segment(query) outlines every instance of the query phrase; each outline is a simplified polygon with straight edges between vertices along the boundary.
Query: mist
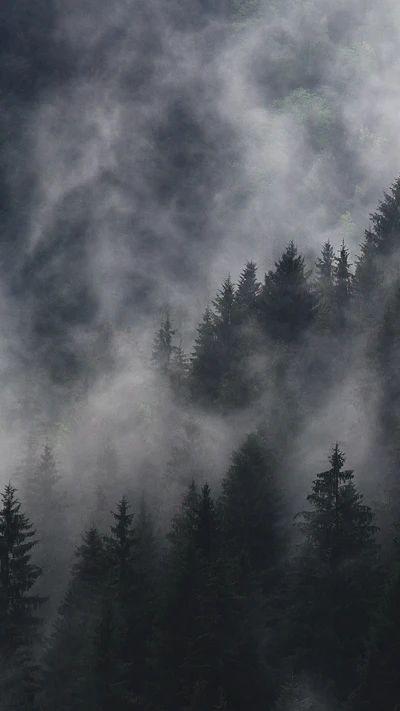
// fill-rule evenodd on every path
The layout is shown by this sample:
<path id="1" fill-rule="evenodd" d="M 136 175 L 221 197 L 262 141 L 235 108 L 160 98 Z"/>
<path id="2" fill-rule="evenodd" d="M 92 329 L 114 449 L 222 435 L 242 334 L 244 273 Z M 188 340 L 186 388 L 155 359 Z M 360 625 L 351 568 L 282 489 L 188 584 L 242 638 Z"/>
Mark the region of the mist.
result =
<path id="1" fill-rule="evenodd" d="M 261 3 L 254 13 L 251 5 L 237 5 L 233 24 L 227 7 L 211 14 L 195 3 L 186 13 L 154 3 L 71 3 L 55 5 L 52 29 L 45 40 L 58 64 L 57 78 L 40 89 L 19 120 L 19 130 L 6 147 L 6 181 L 23 206 L 23 217 L 17 214 L 18 242 L 12 269 L 4 274 L 17 296 L 6 296 L 6 309 L 22 308 L 24 318 L 6 329 L 20 340 L 22 378 L 26 360 L 41 369 L 45 383 L 40 407 L 47 410 L 54 388 L 46 379 L 49 366 L 42 336 L 50 324 L 51 340 L 68 353 L 66 359 L 89 362 L 105 328 L 114 352 L 125 351 L 107 382 L 110 422 L 120 408 L 119 384 L 135 364 L 139 381 L 143 367 L 138 351 L 145 356 L 163 309 L 169 308 L 179 328 L 184 346 L 189 350 L 202 310 L 229 271 L 235 281 L 247 258 L 255 260 L 261 271 L 269 267 L 292 238 L 311 264 L 326 238 L 337 244 L 344 236 L 353 255 L 357 252 L 369 214 L 397 173 L 398 114 L 395 88 L 398 82 L 398 12 L 394 4 L 352 3 L 351 8 L 320 2 Z M 6 97 L 1 118 L 7 127 L 8 118 Z M 21 381 L 20 371 L 11 380 Z"/>
<path id="2" fill-rule="evenodd" d="M 296 406 L 284 403 L 279 380 L 273 383 L 276 352 L 254 326 L 254 351 L 242 367 L 273 382 L 243 407 L 212 409 L 195 400 L 178 400 L 151 361 L 154 336 L 167 315 L 171 320 L 175 344 L 191 355 L 202 315 L 229 274 L 236 285 L 247 261 L 256 262 L 260 283 L 292 239 L 310 270 L 328 239 L 337 251 L 344 239 L 354 269 L 371 215 L 399 173 L 400 131 L 399 82 L 400 10 L 394 0 L 341 0 L 333 5 L 326 0 L 230 0 L 219 5 L 199 0 L 187 4 L 115 0 L 111 2 L 43 0 L 32 10 L 21 1 L 19 9 L 1 10 L 0 55 L 7 70 L 0 84 L 1 175 L 0 328 L 0 431 L 2 455 L 1 485 L 11 481 L 24 492 L 24 476 L 47 442 L 53 448 L 65 496 L 70 550 L 95 517 L 94 493 L 101 486 L 111 509 L 123 495 L 146 496 L 163 531 L 188 484 L 187 477 L 170 474 L 175 448 L 192 449 L 199 483 L 207 480 L 217 493 L 236 452 L 254 430 L 270 431 L 289 493 L 287 515 L 302 507 L 316 472 L 323 469 L 334 442 L 339 442 L 371 499 L 379 499 L 383 453 L 378 435 L 385 378 L 378 378 L 369 358 L 369 334 L 354 326 L 338 357 L 331 354 L 331 341 L 308 334 L 302 347 L 299 370 L 288 361 L 287 389 L 302 414 L 290 445 L 282 438 Z M 322 396 L 303 397 L 307 361 L 316 356 L 332 370 L 332 381 L 312 386 Z M 388 279 L 394 286 L 397 277 L 389 254 Z M 388 302 L 382 301 L 375 309 L 383 317 Z"/>

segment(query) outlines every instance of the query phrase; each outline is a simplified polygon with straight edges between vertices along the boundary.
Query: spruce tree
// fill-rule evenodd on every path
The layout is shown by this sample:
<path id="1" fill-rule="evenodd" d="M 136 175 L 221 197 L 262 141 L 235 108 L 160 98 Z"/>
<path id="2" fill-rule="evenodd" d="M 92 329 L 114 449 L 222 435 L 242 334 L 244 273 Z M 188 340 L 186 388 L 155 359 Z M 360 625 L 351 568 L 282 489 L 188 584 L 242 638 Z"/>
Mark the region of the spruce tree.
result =
<path id="1" fill-rule="evenodd" d="M 314 321 L 315 301 L 309 281 L 309 273 L 306 268 L 304 257 L 300 255 L 294 243 L 290 242 L 279 261 L 275 263 L 275 270 L 270 270 L 266 275 L 260 299 L 260 315 L 266 334 L 274 340 L 292 344 L 298 342 Z"/>
<path id="2" fill-rule="evenodd" d="M 261 291 L 261 285 L 257 278 L 257 267 L 254 262 L 249 261 L 240 275 L 235 295 L 235 301 L 239 324 L 252 318 L 256 318 L 258 313 L 259 298 Z"/>
<path id="3" fill-rule="evenodd" d="M 222 483 L 222 494 L 220 500 L 220 510 L 223 540 L 226 546 L 228 555 L 238 560 L 245 560 L 259 581 L 265 585 L 281 562 L 285 547 L 282 531 L 282 499 L 276 479 L 277 464 L 272 453 L 268 448 L 264 439 L 256 434 L 251 434 L 233 456 L 231 465 Z"/>
<path id="4" fill-rule="evenodd" d="M 141 499 L 135 527 L 133 524 L 134 514 L 129 513 L 130 506 L 124 496 L 117 506 L 117 512 L 113 514 L 115 523 L 110 530 L 110 535 L 106 538 L 110 563 L 111 585 L 114 592 L 114 666 L 118 673 L 114 684 L 120 689 L 120 703 L 124 697 L 127 702 L 134 699 L 139 708 L 146 691 L 147 660 L 149 640 L 153 622 L 155 598 L 157 551 L 152 519 L 145 501 Z"/>
<path id="5" fill-rule="evenodd" d="M 99 677 L 96 659 L 98 655 L 98 634 L 104 614 L 104 600 L 107 593 L 108 575 L 108 566 L 103 539 L 94 525 L 93 526 L 83 534 L 81 543 L 76 550 L 70 583 L 64 599 L 60 607 L 53 631 L 44 655 L 44 698 L 42 704 L 46 711 L 58 708 L 68 711 L 82 710 L 96 711 L 102 682 Z"/>
<path id="6" fill-rule="evenodd" d="M 110 528 L 111 534 L 106 539 L 110 561 L 111 570 L 114 577 L 113 581 L 116 587 L 119 596 L 125 605 L 127 601 L 132 583 L 132 556 L 135 539 L 135 535 L 132 524 L 134 516 L 129 511 L 130 507 L 124 495 L 117 505 L 117 511 L 113 513 L 114 523 Z"/>
<path id="7" fill-rule="evenodd" d="M 217 401 L 222 376 L 214 314 L 209 306 L 207 307 L 203 315 L 202 320 L 198 327 L 194 348 L 191 359 L 190 386 L 190 391 L 193 399 L 198 403 L 202 405 L 211 405 Z"/>
<path id="8" fill-rule="evenodd" d="M 386 524 L 392 523 L 400 517 L 400 484 L 398 474 L 400 462 L 400 448 L 399 444 L 400 422 L 398 403 L 400 392 L 400 366 L 398 356 L 400 344 L 400 326 L 398 317 L 400 305 L 400 281 L 392 286 L 392 294 L 387 298 L 382 317 L 376 329 L 368 353 L 371 372 L 371 377 L 380 384 L 379 390 L 378 413 L 376 429 L 376 441 L 380 445 L 381 453 L 380 465 L 382 473 L 385 477 L 385 485 L 387 490 L 389 507 L 389 516 L 386 520 Z"/>
<path id="9" fill-rule="evenodd" d="M 215 708 L 221 699 L 220 687 L 223 686 L 234 700 L 232 709 L 242 708 L 244 697 L 251 704 L 253 695 L 261 690 L 255 685 L 254 658 L 247 628 L 243 625 L 242 612 L 243 603 L 235 588 L 235 569 L 222 553 L 220 546 L 219 523 L 214 501 L 207 482 L 200 491 L 192 482 L 184 498 L 180 509 L 174 517 L 168 537 L 169 547 L 165 562 L 165 572 L 152 646 L 153 674 L 151 703 L 158 709 L 157 702 L 167 711 L 175 709 Z"/>
<path id="10" fill-rule="evenodd" d="M 197 606 L 197 590 L 199 575 L 198 559 L 195 553 L 194 530 L 199 493 L 196 485 L 193 481 L 186 492 L 179 509 L 173 517 L 167 537 L 168 545 L 163 566 L 162 585 L 157 603 L 156 616 L 150 652 L 150 661 L 151 673 L 149 691 L 149 705 L 169 711 L 175 711 L 176 707 L 183 703 L 193 685 L 191 677 L 183 668 L 188 651 L 188 645 L 194 634 L 194 622 Z"/>
<path id="11" fill-rule="evenodd" d="M 155 367 L 165 374 L 168 372 L 173 351 L 173 338 L 176 332 L 172 327 L 169 315 L 161 323 L 160 327 L 155 336 L 153 344 L 152 357 L 152 362 Z"/>
<path id="12" fill-rule="evenodd" d="M 325 562 L 332 571 L 337 572 L 343 560 L 359 561 L 363 554 L 369 556 L 376 552 L 374 516 L 370 508 L 363 503 L 363 496 L 357 490 L 354 483 L 354 471 L 344 470 L 345 456 L 336 444 L 329 458 L 330 469 L 319 474 L 313 484 L 312 492 L 306 500 L 314 506 L 314 510 L 302 512 L 301 516 L 303 520 L 299 525 L 306 538 L 306 544 L 309 555 L 321 562 Z"/>
<path id="13" fill-rule="evenodd" d="M 186 399 L 188 392 L 189 364 L 189 360 L 181 346 L 173 346 L 170 364 L 169 374 L 172 392 L 178 399 L 182 400 Z"/>
<path id="14" fill-rule="evenodd" d="M 355 275 L 355 288 L 361 300 L 359 305 L 363 318 L 369 322 L 376 317 L 376 304 L 384 301 L 388 286 L 398 270 L 398 252 L 400 228 L 400 177 L 392 185 L 389 193 L 384 193 L 384 199 L 380 202 L 376 211 L 370 215 L 372 225 L 366 230 L 364 240 L 361 246 L 361 253 L 357 261 Z"/>
<path id="15" fill-rule="evenodd" d="M 339 330 L 345 327 L 347 320 L 349 308 L 353 294 L 353 275 L 350 268 L 349 259 L 349 252 L 343 240 L 338 256 L 335 257 L 334 278 L 334 303 L 336 326 Z"/>
<path id="16" fill-rule="evenodd" d="M 15 488 L 8 483 L 1 495 L 0 524 L 0 666 L 1 673 L 0 692 L 0 706 L 6 708 L 20 707 L 27 709 L 34 709 L 37 678 L 33 661 L 33 648 L 37 638 L 40 622 L 36 612 L 45 599 L 34 593 L 34 587 L 42 572 L 38 566 L 32 563 L 32 550 L 37 543 L 33 526 L 21 509 L 21 504 L 17 498 Z"/>
<path id="17" fill-rule="evenodd" d="M 317 258 L 315 266 L 316 276 L 315 289 L 317 304 L 317 324 L 318 328 L 328 331 L 332 331 L 334 291 L 335 255 L 333 247 L 328 239 L 321 252 L 321 256 Z"/>
<path id="18" fill-rule="evenodd" d="M 47 620 L 51 621 L 61 600 L 67 580 L 66 571 L 70 552 L 65 517 L 65 495 L 59 488 L 61 477 L 58 472 L 52 445 L 45 443 L 39 462 L 27 476 L 25 491 L 25 501 L 30 515 L 34 518 L 39 539 L 38 543 L 33 552 L 33 560 L 44 570 L 43 575 L 38 579 L 37 592 L 44 595 L 51 589 L 53 595 L 47 600 L 44 610 Z"/>
<path id="19" fill-rule="evenodd" d="M 306 499 L 313 506 L 312 510 L 301 512 L 299 526 L 304 536 L 304 545 L 299 561 L 298 583 L 293 592 L 295 602 L 293 616 L 288 616 L 296 652 L 295 670 L 300 673 L 305 672 L 318 675 L 322 679 L 334 682 L 339 700 L 344 701 L 354 682 L 357 663 L 363 648 L 363 637 L 368 627 L 369 616 L 376 592 L 376 578 L 377 546 L 375 540 L 376 529 L 372 510 L 363 503 L 363 497 L 355 488 L 353 470 L 343 470 L 345 457 L 336 444 L 329 459 L 330 469 L 319 474 L 313 483 L 312 492 Z"/>
<path id="20" fill-rule="evenodd" d="M 230 364 L 229 370 L 225 373 L 220 389 L 220 402 L 227 408 L 242 408 L 248 406 L 260 392 L 261 384 L 264 377 L 264 365 L 260 363 L 258 356 L 264 346 L 259 327 L 259 298 L 261 290 L 261 285 L 257 280 L 257 266 L 252 262 L 248 262 L 240 276 L 235 294 L 233 328 L 232 336 L 234 356 Z"/>
<path id="21" fill-rule="evenodd" d="M 323 245 L 320 257 L 317 258 L 315 266 L 316 274 L 316 282 L 318 291 L 322 294 L 330 293 L 333 290 L 335 257 L 334 250 L 329 240 Z"/>
<path id="22" fill-rule="evenodd" d="M 229 275 L 224 281 L 221 287 L 212 303 L 214 308 L 214 320 L 216 339 L 218 359 L 221 376 L 220 387 L 222 380 L 230 377 L 234 360 L 237 352 L 236 343 L 236 329 L 238 322 L 235 298 L 236 294 L 235 287 Z M 217 394 L 220 395 L 220 388 Z"/>
<path id="23" fill-rule="evenodd" d="M 276 596 L 282 573 L 286 550 L 286 542 L 282 527 L 283 506 L 282 498 L 276 478 L 277 464 L 264 439 L 256 434 L 251 434 L 233 456 L 231 465 L 222 483 L 222 492 L 219 503 L 219 514 L 221 522 L 221 533 L 224 555 L 235 571 L 235 581 L 233 588 L 241 603 L 238 625 L 241 642 L 239 646 L 239 664 L 232 667 L 237 669 L 226 688 L 229 695 L 229 707 L 239 708 L 246 703 L 246 696 L 253 699 L 254 709 L 273 700 L 280 673 L 279 669 L 272 670 L 278 664 L 274 640 L 276 636 Z M 242 679 L 242 690 L 238 689 L 235 682 L 237 675 Z M 235 688 L 234 698 L 229 694 Z"/>

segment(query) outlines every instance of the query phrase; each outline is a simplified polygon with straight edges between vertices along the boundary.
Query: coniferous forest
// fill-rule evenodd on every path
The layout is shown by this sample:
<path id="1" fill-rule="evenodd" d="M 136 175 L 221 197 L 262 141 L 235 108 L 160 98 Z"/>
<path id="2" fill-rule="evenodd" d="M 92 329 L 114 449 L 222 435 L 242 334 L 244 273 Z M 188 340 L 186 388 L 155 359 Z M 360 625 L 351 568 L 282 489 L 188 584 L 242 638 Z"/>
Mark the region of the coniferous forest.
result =
<path id="1" fill-rule="evenodd" d="M 400 523 L 398 421 L 398 283 L 385 281 L 385 273 L 395 265 L 400 215 L 400 180 L 380 204 L 365 235 L 355 269 L 350 268 L 347 245 L 324 243 L 312 274 L 293 241 L 260 282 L 255 263 L 247 262 L 236 285 L 228 275 L 203 315 L 191 354 L 186 355 L 176 341 L 173 325 L 168 314 L 156 332 L 150 357 L 161 391 L 186 412 L 198 407 L 222 417 L 257 405 L 272 387 L 280 394 L 268 419 L 266 409 L 233 453 L 225 474 L 218 482 L 204 464 L 201 448 L 196 447 L 196 425 L 187 421 L 185 442 L 176 443 L 164 472 L 162 499 L 179 479 L 180 502 L 174 501 L 168 521 L 160 508 L 160 497 L 137 487 L 130 497 L 124 493 L 109 511 L 116 471 L 110 448 L 103 457 L 104 485 L 98 484 L 93 509 L 70 563 L 65 507 L 52 446 L 47 442 L 33 471 L 27 467 L 21 495 L 11 483 L 3 490 L 0 515 L 2 697 L 6 708 L 49 709 L 116 709 L 181 710 L 325 708 L 326 703 L 350 709 L 397 709 L 399 701 L 399 528 Z M 362 340 L 369 378 L 381 380 L 381 413 L 373 432 L 381 457 L 374 462 L 380 473 L 379 484 L 366 486 L 361 473 L 346 468 L 346 454 L 334 437 L 322 471 L 310 472 L 310 484 L 297 511 L 289 484 L 288 455 L 305 418 L 315 411 L 346 372 L 349 352 Z M 269 365 L 254 355 L 267 352 Z M 363 386 L 359 395 L 369 404 Z M 44 633 L 43 619 L 52 620 Z"/>
<path id="2" fill-rule="evenodd" d="M 400 157 L 398 108 L 400 13 L 393 0 L 341 1 L 331 8 L 322 0 L 198 0 L 182 3 L 41 0 L 34 4 L 19 0 L 0 16 L 0 196 L 0 710 L 63 711 L 400 711 L 400 190 Z"/>

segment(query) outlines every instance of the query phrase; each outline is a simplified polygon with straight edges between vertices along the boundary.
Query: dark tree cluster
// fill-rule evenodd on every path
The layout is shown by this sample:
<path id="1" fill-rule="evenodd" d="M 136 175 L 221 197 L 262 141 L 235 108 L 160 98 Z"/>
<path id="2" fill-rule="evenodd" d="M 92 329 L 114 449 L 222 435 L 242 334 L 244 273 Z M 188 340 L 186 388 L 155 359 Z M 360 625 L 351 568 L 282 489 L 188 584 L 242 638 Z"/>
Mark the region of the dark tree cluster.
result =
<path id="1" fill-rule="evenodd" d="M 400 633 L 399 603 L 400 557 L 398 526 L 400 520 L 398 422 L 399 370 L 397 366 L 399 278 L 396 267 L 400 218 L 400 180 L 384 199 L 373 218 L 353 270 L 344 241 L 336 251 L 328 241 L 323 247 L 313 274 L 292 241 L 261 283 L 254 262 L 247 262 L 236 286 L 229 275 L 203 314 L 190 357 L 184 353 L 169 315 L 160 323 L 148 361 L 156 379 L 182 411 L 192 413 L 194 407 L 222 418 L 253 409 L 253 427 L 235 449 L 221 482 L 209 469 L 189 413 L 183 441 L 173 443 L 165 458 L 165 480 L 177 482 L 184 492 L 165 529 L 144 496 L 112 498 L 118 458 L 109 442 L 104 443 L 92 505 L 92 523 L 84 531 L 70 563 L 65 498 L 53 448 L 48 442 L 35 466 L 27 464 L 21 494 L 9 483 L 2 491 L 0 513 L 0 708 L 33 711 L 129 711 L 266 711 L 320 710 L 329 705 L 349 711 L 394 711 L 400 708 L 398 661 Z M 376 471 L 375 505 L 359 487 L 353 469 L 345 469 L 345 455 L 338 443 L 332 446 L 326 470 L 315 474 L 301 505 L 292 496 L 293 482 L 286 469 L 305 452 L 295 453 L 299 434 L 308 414 L 318 415 L 320 405 L 346 374 L 349 350 L 361 345 L 369 376 L 379 383 L 378 420 L 369 446 Z"/>

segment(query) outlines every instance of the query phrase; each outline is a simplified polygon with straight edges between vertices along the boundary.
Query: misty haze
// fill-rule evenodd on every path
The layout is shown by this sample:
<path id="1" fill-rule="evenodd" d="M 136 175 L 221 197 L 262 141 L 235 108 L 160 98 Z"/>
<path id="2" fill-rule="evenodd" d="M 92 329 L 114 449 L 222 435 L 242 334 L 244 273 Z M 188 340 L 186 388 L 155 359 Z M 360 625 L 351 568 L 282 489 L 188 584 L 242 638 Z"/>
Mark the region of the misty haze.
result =
<path id="1" fill-rule="evenodd" d="M 0 8 L 0 711 L 399 711 L 400 700 L 400 7 L 396 0 L 8 0 Z"/>

